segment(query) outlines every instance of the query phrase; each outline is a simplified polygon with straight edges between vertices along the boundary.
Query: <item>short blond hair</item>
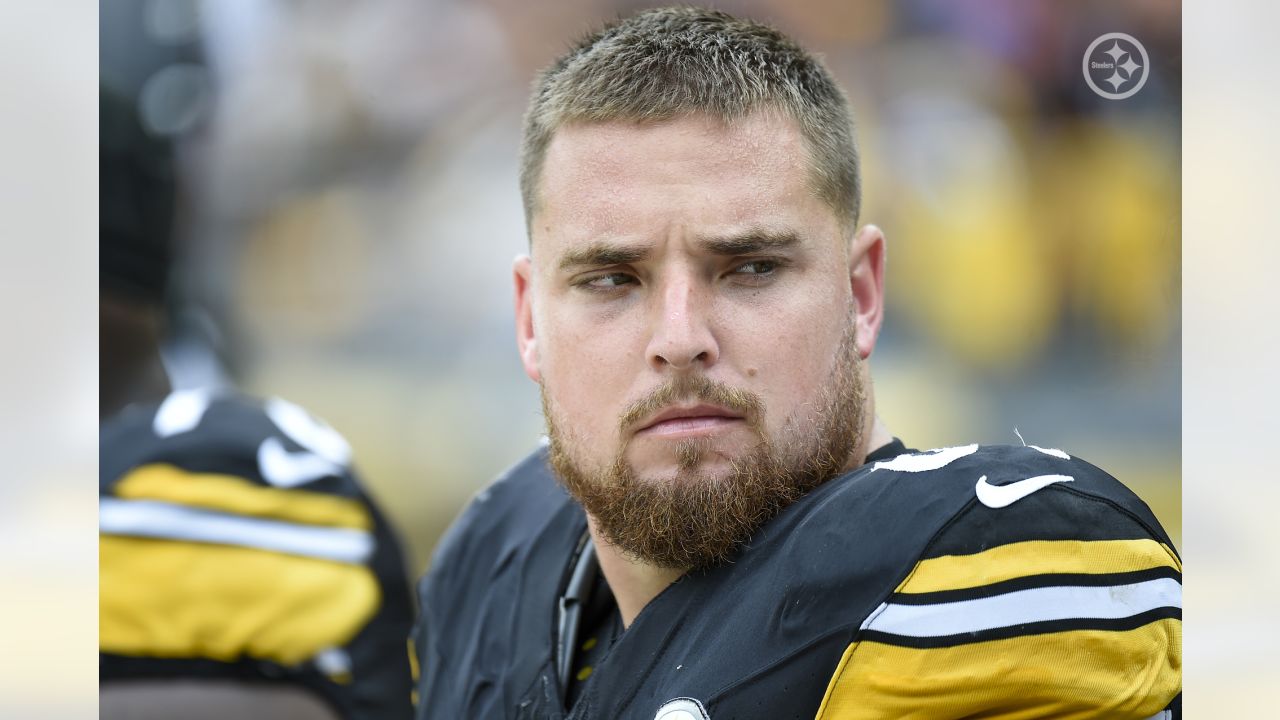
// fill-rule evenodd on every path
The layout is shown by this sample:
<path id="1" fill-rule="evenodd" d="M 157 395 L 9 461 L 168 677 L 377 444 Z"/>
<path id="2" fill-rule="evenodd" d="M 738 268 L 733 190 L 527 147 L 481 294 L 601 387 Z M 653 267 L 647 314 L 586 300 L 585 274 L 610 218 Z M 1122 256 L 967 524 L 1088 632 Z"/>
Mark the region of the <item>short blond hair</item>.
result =
<path id="1" fill-rule="evenodd" d="M 538 205 L 538 186 L 547 149 L 557 129 L 573 122 L 658 121 L 702 113 L 731 122 L 758 110 L 777 109 L 796 121 L 810 150 L 811 186 L 847 229 L 856 226 L 860 208 L 859 158 L 853 135 L 853 121 L 847 98 L 819 60 L 775 28 L 718 11 L 689 7 L 655 8 L 612 23 L 586 36 L 537 76 L 524 122 L 520 183 L 526 218 L 530 225 Z"/>

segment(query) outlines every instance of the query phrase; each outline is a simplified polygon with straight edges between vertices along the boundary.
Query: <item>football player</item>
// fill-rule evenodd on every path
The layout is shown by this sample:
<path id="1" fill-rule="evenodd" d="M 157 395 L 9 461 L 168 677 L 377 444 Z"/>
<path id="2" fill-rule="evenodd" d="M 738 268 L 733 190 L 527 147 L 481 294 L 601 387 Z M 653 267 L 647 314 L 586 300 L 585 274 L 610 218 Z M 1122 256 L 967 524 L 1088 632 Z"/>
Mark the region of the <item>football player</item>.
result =
<path id="1" fill-rule="evenodd" d="M 419 718 L 572 718 L 685 720 L 743 718 L 1145 718 L 1179 716 L 1181 679 L 1181 564 L 1169 538 L 1143 502 L 1107 473 L 1057 447 L 963 445 L 924 452 L 907 449 L 876 415 L 869 368 L 884 310 L 885 237 L 875 225 L 859 225 L 859 170 L 847 100 L 816 58 L 774 29 L 713 11 L 679 8 L 646 11 L 589 35 L 541 74 L 526 115 L 521 177 L 531 252 L 514 263 L 517 341 L 524 370 L 541 388 L 549 442 L 480 494 L 446 535 L 421 586 Z"/>
<path id="2" fill-rule="evenodd" d="M 102 717 L 403 718 L 411 716 L 411 677 L 405 642 L 412 623 L 412 603 L 399 543 L 351 469 L 351 450 L 341 436 L 297 406 L 276 398 L 261 402 L 226 387 L 172 383 L 160 356 L 176 182 L 170 144 L 145 132 L 129 99 L 105 89 L 100 93 L 100 373 L 100 669 Z"/>

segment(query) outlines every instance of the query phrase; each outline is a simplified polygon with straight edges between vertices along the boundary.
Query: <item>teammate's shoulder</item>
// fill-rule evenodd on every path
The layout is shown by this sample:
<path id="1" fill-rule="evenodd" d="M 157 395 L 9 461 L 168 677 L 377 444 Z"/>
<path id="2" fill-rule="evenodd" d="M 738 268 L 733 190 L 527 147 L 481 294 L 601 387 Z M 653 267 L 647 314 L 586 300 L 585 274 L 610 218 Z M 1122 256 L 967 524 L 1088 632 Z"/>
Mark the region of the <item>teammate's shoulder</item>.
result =
<path id="1" fill-rule="evenodd" d="M 255 485 L 288 490 L 298 488 L 352 496 L 360 493 L 350 469 L 352 450 L 342 435 L 298 405 L 277 397 L 259 398 L 229 390 L 203 388 L 174 391 L 158 404 L 131 406 L 103 424 L 100 430 L 100 487 L 104 492 L 137 472 L 232 477 Z"/>
<path id="2" fill-rule="evenodd" d="M 408 600 L 396 538 L 350 468 L 350 449 L 340 435 L 296 405 L 275 398 L 261 399 L 228 391 L 196 390 L 174 392 L 157 405 L 131 407 L 103 425 L 100 437 L 100 639 L 104 677 L 157 672 L 245 672 L 277 678 L 305 678 L 308 685 L 322 683 L 336 697 L 387 681 L 391 674 L 368 663 L 366 647 L 408 632 Z"/>

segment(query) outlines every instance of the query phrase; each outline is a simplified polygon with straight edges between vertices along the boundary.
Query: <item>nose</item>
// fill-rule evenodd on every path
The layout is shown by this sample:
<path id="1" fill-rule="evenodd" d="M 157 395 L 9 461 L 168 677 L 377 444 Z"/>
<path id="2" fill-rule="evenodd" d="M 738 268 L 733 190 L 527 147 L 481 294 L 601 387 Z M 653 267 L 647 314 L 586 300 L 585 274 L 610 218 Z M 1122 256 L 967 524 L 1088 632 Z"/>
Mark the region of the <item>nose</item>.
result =
<path id="1" fill-rule="evenodd" d="M 656 306 L 653 310 L 653 330 L 646 353 L 649 363 L 658 371 L 673 370 L 682 371 L 692 369 L 699 364 L 704 371 L 718 361 L 719 347 L 710 324 L 709 292 L 688 279 L 678 279 L 668 283 L 655 296 Z"/>

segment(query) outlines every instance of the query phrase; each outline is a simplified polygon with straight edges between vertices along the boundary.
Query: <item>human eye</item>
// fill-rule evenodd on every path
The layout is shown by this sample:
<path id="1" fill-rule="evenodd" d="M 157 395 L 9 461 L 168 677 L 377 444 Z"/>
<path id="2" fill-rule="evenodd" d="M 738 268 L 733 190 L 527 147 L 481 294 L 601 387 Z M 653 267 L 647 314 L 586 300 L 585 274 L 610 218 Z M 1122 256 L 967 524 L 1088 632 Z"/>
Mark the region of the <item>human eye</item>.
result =
<path id="1" fill-rule="evenodd" d="M 584 277 L 574 282 L 575 286 L 588 291 L 599 292 L 609 292 L 637 282 L 635 277 L 627 273 L 617 272 L 607 272 Z"/>
<path id="2" fill-rule="evenodd" d="M 770 274 L 777 268 L 778 264 L 776 261 L 768 260 L 754 260 L 738 266 L 734 273 L 752 275 L 759 275 Z"/>
<path id="3" fill-rule="evenodd" d="M 750 284 L 762 284 L 773 278 L 784 265 L 783 261 L 775 259 L 754 259 L 735 265 L 729 274 L 734 281 Z"/>

